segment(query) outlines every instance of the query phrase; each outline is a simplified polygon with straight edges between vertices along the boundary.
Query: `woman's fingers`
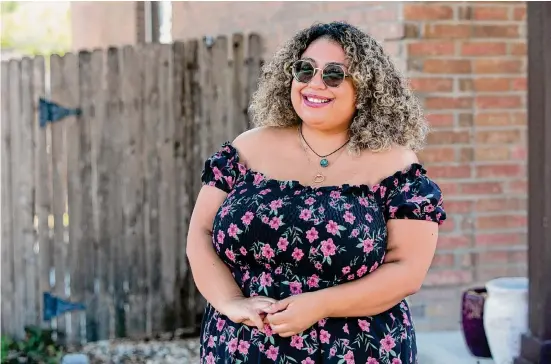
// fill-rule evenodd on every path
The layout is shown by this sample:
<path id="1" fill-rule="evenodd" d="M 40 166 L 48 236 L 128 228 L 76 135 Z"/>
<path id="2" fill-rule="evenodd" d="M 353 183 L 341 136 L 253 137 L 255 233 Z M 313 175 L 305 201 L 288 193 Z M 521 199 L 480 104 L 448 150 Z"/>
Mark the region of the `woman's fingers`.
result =
<path id="1" fill-rule="evenodd" d="M 248 320 L 252 321 L 253 325 L 254 326 L 255 326 L 261 331 L 263 331 L 264 327 L 264 323 L 262 319 L 259 314 L 253 311 L 250 311 L 248 316 Z"/>

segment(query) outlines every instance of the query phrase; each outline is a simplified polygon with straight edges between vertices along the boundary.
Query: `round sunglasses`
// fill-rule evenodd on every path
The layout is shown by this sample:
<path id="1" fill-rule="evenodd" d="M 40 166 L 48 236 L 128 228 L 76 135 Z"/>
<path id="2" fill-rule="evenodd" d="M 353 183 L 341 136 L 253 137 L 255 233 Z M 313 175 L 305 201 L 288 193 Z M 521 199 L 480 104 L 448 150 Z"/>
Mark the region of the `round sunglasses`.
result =
<path id="1" fill-rule="evenodd" d="M 318 70 L 322 72 L 322 80 L 327 87 L 338 87 L 344 80 L 348 76 L 345 71 L 342 65 L 338 64 L 329 63 L 322 69 L 316 68 L 312 62 L 308 60 L 297 60 L 292 65 L 292 75 L 297 82 L 304 83 L 309 83 L 313 78 Z"/>

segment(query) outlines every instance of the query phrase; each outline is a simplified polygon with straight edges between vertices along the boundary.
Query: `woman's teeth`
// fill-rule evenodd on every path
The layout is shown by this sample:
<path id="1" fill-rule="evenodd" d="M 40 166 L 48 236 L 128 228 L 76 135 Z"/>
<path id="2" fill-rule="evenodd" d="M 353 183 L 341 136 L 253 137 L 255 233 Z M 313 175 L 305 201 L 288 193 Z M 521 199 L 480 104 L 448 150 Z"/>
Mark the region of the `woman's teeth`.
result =
<path id="1" fill-rule="evenodd" d="M 316 103 L 326 103 L 330 101 L 331 100 L 325 99 L 321 99 L 310 97 L 306 97 L 306 98 L 309 102 Z"/>

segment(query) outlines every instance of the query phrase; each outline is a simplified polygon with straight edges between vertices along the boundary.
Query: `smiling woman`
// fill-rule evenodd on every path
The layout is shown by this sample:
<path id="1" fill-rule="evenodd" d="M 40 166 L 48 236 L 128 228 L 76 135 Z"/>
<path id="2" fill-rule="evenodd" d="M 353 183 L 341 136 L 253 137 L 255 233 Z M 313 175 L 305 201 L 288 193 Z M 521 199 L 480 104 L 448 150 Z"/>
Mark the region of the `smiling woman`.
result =
<path id="1" fill-rule="evenodd" d="M 352 363 L 385 364 L 418 363 L 416 340 L 409 309 L 405 298 L 420 288 L 434 255 L 439 226 L 446 218 L 441 191 L 418 161 L 414 151 L 422 147 L 427 129 L 420 107 L 391 61 L 374 39 L 351 25 L 336 22 L 315 25 L 300 32 L 281 48 L 263 69 L 258 90 L 253 98 L 251 108 L 256 127 L 224 145 L 204 163 L 201 188 L 190 223 L 187 252 L 196 284 L 208 302 L 202 327 L 201 362 L 206 363 Z"/>

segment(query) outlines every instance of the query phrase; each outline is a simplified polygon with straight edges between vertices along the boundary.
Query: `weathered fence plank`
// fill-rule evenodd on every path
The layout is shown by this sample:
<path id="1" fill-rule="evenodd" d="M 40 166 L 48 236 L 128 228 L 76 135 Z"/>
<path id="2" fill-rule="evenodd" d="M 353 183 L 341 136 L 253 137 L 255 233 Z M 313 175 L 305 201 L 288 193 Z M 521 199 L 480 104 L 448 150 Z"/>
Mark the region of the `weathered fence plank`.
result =
<path id="1" fill-rule="evenodd" d="M 133 47 L 127 45 L 122 51 L 121 69 L 123 113 L 122 120 L 124 125 L 121 146 L 123 150 L 121 159 L 123 210 L 123 230 L 126 259 L 130 261 L 124 274 L 127 309 L 125 313 L 126 331 L 128 336 L 140 336 L 145 332 L 145 325 L 147 286 L 146 278 L 143 203 L 144 197 L 143 146 L 143 130 L 144 126 L 142 93 L 143 77 L 142 67 L 143 61 L 141 49 L 137 50 Z"/>
<path id="2" fill-rule="evenodd" d="M 232 37 L 232 60 L 231 65 L 232 71 L 230 75 L 231 94 L 233 98 L 229 105 L 231 118 L 231 123 L 232 127 L 230 131 L 231 135 L 234 137 L 242 133 L 248 128 L 247 109 L 247 90 L 246 88 L 247 82 L 245 70 L 245 47 L 243 34 L 234 34 Z"/>
<path id="3" fill-rule="evenodd" d="M 2 237 L 1 250 L 2 254 L 1 258 L 2 262 L 1 290 L 2 302 L 2 333 L 8 333 L 19 334 L 21 330 L 17 326 L 14 303 L 13 269 L 14 259 L 13 252 L 14 247 L 13 240 L 13 218 L 12 213 L 14 210 L 12 206 L 13 199 L 12 192 L 12 177 L 13 173 L 11 160 L 12 150 L 12 134 L 10 104 L 10 80 L 11 76 L 10 71 L 10 64 L 2 61 L 1 66 L 1 131 L 2 135 L 1 154 L 1 193 L 2 215 Z"/>
<path id="4" fill-rule="evenodd" d="M 212 49 L 212 68 L 207 71 L 212 74 L 213 100 L 209 107 L 211 111 L 211 130 L 213 142 L 209 149 L 210 154 L 224 142 L 233 137 L 230 134 L 233 128 L 229 122 L 229 91 L 229 77 L 230 73 L 228 54 L 228 43 L 226 37 L 217 37 Z"/>
<path id="5" fill-rule="evenodd" d="M 250 34 L 248 38 L 247 53 L 246 67 L 247 87 L 247 100 L 250 100 L 252 96 L 257 89 L 259 79 L 263 62 L 261 58 L 262 51 L 262 47 L 261 40 L 260 36 L 256 34 Z M 248 125 L 251 126 L 251 122 L 249 113 L 247 113 L 248 119 L 249 120 Z"/>

